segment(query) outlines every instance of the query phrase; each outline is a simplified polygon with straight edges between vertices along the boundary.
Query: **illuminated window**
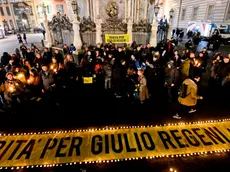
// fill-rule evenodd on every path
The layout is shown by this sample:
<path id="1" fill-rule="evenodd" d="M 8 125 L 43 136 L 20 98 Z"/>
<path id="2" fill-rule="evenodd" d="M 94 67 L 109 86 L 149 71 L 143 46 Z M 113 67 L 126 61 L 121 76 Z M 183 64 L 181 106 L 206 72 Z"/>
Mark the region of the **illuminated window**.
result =
<path id="1" fill-rule="evenodd" d="M 43 17 L 43 7 L 40 5 L 37 6 L 38 15 L 39 17 Z"/>
<path id="2" fill-rule="evenodd" d="M 9 2 L 6 0 L 2 0 L 3 5 L 4 4 L 7 4 Z"/>
<path id="3" fill-rule="evenodd" d="M 57 4 L 56 7 L 57 7 L 57 11 L 61 13 L 62 15 L 64 13 L 64 9 L 62 4 Z"/>
<path id="4" fill-rule="evenodd" d="M 47 5 L 47 14 L 52 14 L 52 6 L 51 5 Z"/>

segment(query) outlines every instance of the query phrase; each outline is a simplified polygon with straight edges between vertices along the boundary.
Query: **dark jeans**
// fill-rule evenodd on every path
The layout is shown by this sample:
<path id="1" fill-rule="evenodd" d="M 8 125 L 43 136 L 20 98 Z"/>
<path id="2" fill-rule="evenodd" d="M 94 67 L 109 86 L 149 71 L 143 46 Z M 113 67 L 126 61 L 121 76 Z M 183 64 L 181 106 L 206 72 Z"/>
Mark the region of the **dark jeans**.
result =
<path id="1" fill-rule="evenodd" d="M 183 116 L 188 115 L 190 110 L 192 109 L 196 109 L 196 106 L 186 106 L 179 103 L 178 104 L 178 108 L 177 113 L 181 116 Z"/>

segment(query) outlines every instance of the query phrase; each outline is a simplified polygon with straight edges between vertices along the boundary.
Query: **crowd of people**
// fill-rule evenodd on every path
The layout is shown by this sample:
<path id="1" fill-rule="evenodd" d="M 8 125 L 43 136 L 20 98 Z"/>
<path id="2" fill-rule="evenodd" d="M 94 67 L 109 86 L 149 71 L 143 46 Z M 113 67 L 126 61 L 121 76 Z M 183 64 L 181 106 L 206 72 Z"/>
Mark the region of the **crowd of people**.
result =
<path id="1" fill-rule="evenodd" d="M 174 118 L 180 119 L 182 110 L 186 109 L 187 112 L 192 113 L 196 111 L 195 107 L 198 99 L 203 99 L 203 97 L 198 95 L 198 83 L 202 78 L 202 74 L 205 72 L 210 58 L 206 47 L 202 51 L 197 53 L 188 49 L 183 50 L 182 55 L 178 52 L 173 39 L 167 42 L 161 42 L 155 47 L 151 47 L 150 44 L 142 45 L 138 45 L 134 42 L 129 48 L 127 45 L 122 46 L 118 46 L 114 44 L 99 44 L 95 47 L 93 46 L 85 47 L 78 55 L 79 64 L 73 56 L 73 49 L 64 44 L 63 51 L 56 49 L 52 52 L 48 47 L 41 50 L 32 44 L 31 47 L 26 47 L 22 42 L 20 49 L 16 49 L 15 53 L 10 55 L 6 51 L 1 58 L 0 71 L 0 82 L 1 86 L 0 93 L 2 103 L 6 104 L 10 106 L 28 100 L 32 100 L 39 101 L 43 99 L 51 99 L 57 95 L 62 89 L 71 88 L 77 89 L 78 86 L 84 84 L 86 78 L 91 78 L 90 82 L 97 85 L 99 89 L 102 89 L 111 93 L 118 98 L 126 97 L 131 103 L 134 99 L 134 95 L 138 95 L 141 104 L 144 104 L 150 98 L 154 98 L 163 87 L 166 92 L 169 103 L 177 101 L 181 104 L 182 108 L 180 108 Z M 230 55 L 224 57 L 220 52 L 214 55 L 210 76 L 210 84 L 215 88 L 219 87 L 225 90 L 229 89 L 229 85 L 230 63 L 229 64 Z"/>

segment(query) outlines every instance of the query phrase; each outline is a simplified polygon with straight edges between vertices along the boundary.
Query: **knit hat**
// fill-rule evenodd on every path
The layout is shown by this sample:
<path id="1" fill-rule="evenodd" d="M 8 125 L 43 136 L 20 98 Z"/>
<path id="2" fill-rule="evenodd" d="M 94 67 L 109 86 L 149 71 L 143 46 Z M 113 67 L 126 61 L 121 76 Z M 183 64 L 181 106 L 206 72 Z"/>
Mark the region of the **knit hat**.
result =
<path id="1" fill-rule="evenodd" d="M 6 74 L 6 77 L 9 75 L 15 76 L 14 75 L 12 72 L 9 72 Z"/>

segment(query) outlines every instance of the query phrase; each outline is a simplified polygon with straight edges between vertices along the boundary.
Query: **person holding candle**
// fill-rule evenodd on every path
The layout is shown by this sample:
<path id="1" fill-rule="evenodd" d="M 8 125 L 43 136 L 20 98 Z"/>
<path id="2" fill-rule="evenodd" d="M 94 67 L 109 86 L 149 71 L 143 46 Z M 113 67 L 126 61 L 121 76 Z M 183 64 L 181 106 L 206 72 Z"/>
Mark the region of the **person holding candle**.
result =
<path id="1" fill-rule="evenodd" d="M 42 64 L 42 69 L 40 73 L 40 82 L 42 89 L 42 93 L 48 94 L 48 93 L 52 91 L 55 86 L 54 78 L 52 73 L 49 69 L 47 64 L 43 63 L 45 64 Z"/>
<path id="2" fill-rule="evenodd" d="M 55 56 L 54 58 L 53 56 L 52 61 L 49 67 L 50 71 L 54 74 L 56 74 L 58 71 L 60 62 L 59 64 L 57 60 Z"/>
<path id="3" fill-rule="evenodd" d="M 37 98 L 37 101 L 40 101 L 41 100 L 40 95 L 41 91 L 40 90 L 40 79 L 39 74 L 38 74 L 36 69 L 32 68 L 34 69 L 31 69 L 29 78 L 27 79 L 27 83 L 26 88 L 27 86 L 27 91 L 29 94 L 31 98 L 31 100 L 33 100 Z"/>
<path id="4" fill-rule="evenodd" d="M 16 103 L 16 101 L 20 102 L 22 100 L 21 98 L 21 94 L 24 90 L 24 86 L 22 82 L 21 84 L 21 81 L 17 79 L 14 79 L 14 74 L 12 72 L 8 72 L 6 75 L 6 79 L 7 79 L 4 84 L 5 91 L 4 92 L 4 98 L 7 102 L 9 105 L 13 102 L 15 101 Z"/>
<path id="5" fill-rule="evenodd" d="M 35 68 L 39 71 L 41 70 L 42 63 L 43 65 L 45 62 L 43 58 L 42 58 L 40 53 L 36 53 L 35 57 L 36 55 L 36 57 L 34 61 Z"/>

